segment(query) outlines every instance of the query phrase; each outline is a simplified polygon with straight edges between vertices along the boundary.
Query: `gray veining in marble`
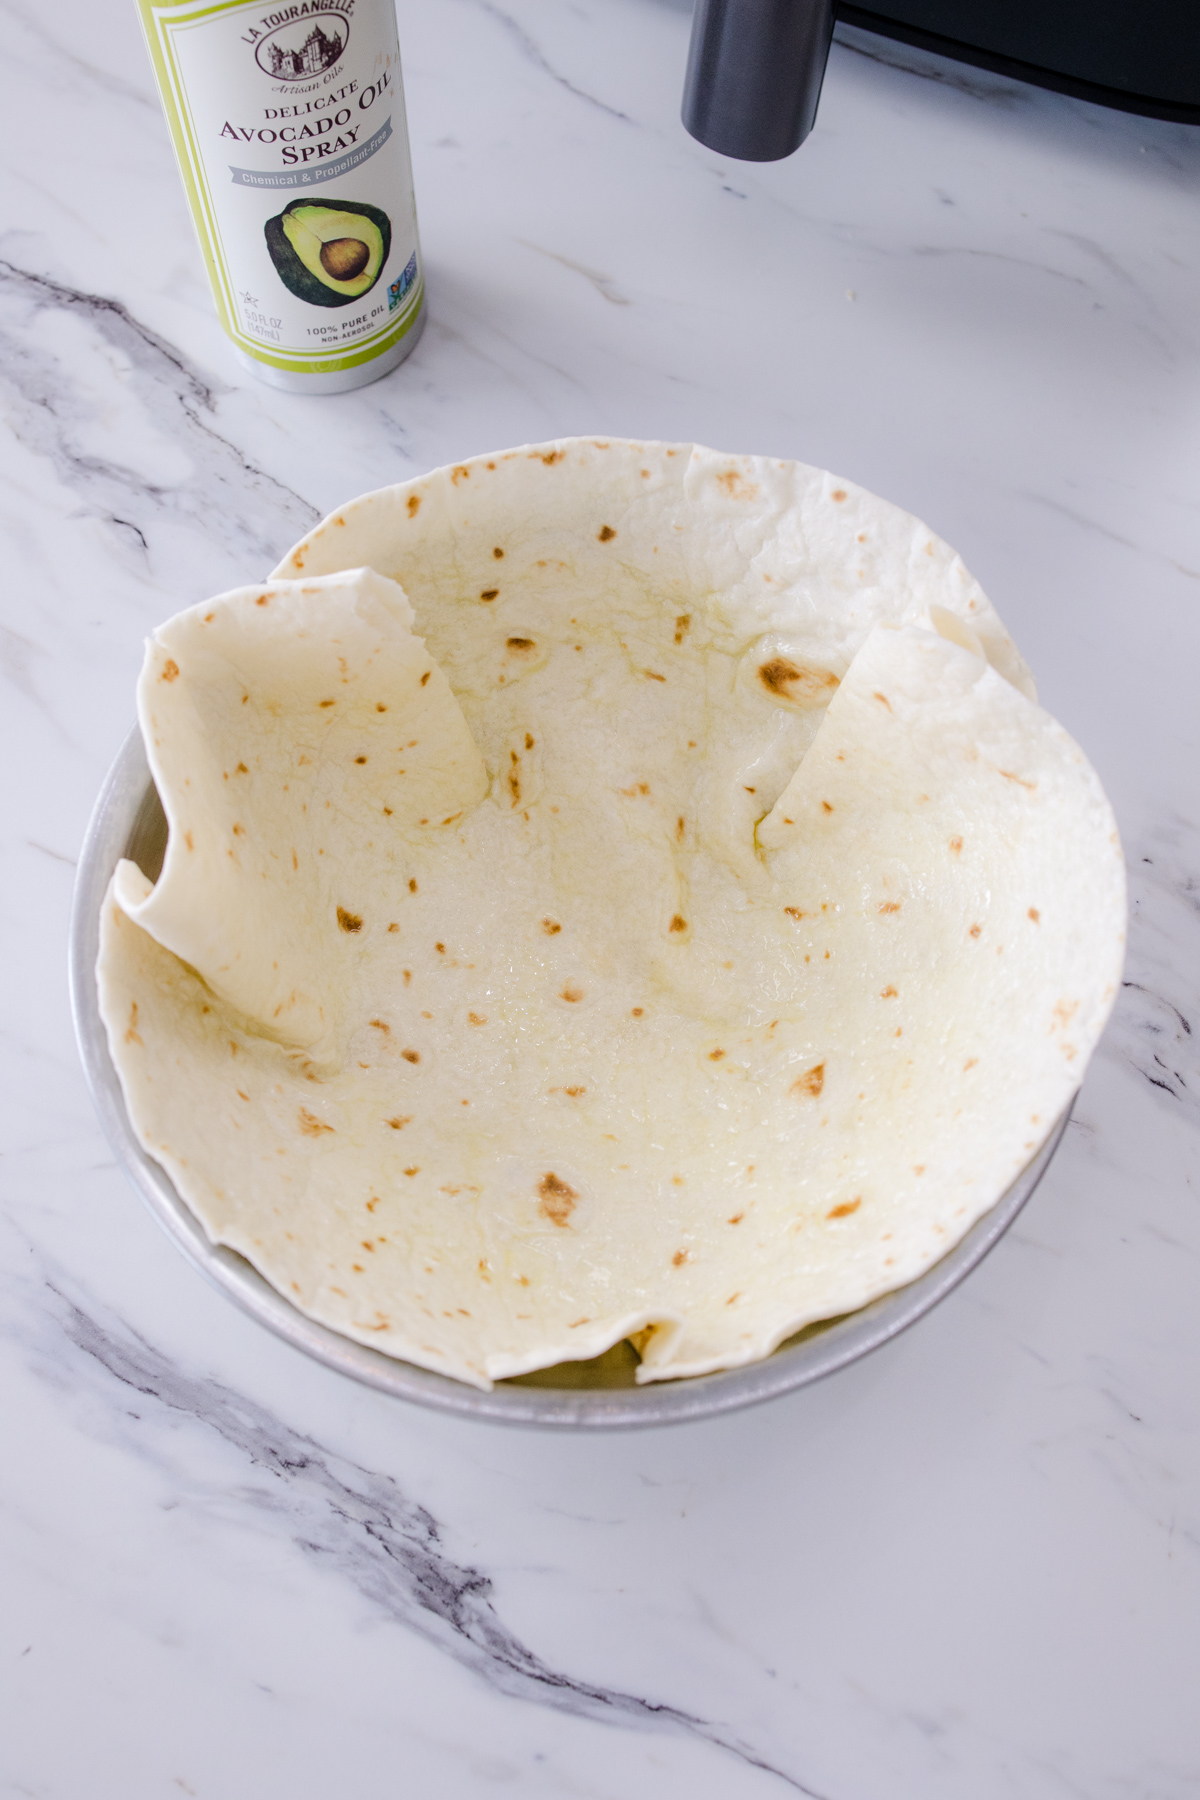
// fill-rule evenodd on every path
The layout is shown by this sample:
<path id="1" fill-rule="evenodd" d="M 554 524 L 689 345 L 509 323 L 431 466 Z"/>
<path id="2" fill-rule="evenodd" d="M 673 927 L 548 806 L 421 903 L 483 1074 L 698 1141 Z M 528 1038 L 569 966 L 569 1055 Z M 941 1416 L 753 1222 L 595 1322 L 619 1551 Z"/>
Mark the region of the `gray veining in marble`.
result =
<path id="1" fill-rule="evenodd" d="M 0 243 L 4 586 L 0 601 L 4 1007 L 0 1022 L 0 1593 L 0 1791 L 43 1800 L 319 1800 L 340 1789 L 470 1800 L 505 1790 L 538 1800 L 743 1800 L 790 1792 L 853 1800 L 1190 1800 L 1200 1786 L 1195 1670 L 1200 1660 L 1200 713 L 1200 344 L 1200 131 L 1109 113 L 839 27 L 816 132 L 788 164 L 739 166 L 692 143 L 677 125 L 688 9 L 656 0 L 402 0 L 399 21 L 432 315 L 413 358 L 381 385 L 321 403 L 271 393 L 240 373 L 217 329 L 132 9 L 5 2 L 6 203 Z M 977 572 L 1115 802 L 1130 869 L 1127 981 L 1053 1169 L 1007 1239 L 961 1289 L 904 1339 L 810 1391 L 708 1425 L 589 1443 L 436 1419 L 340 1381 L 243 1320 L 174 1253 L 113 1168 L 88 1104 L 70 1035 L 63 964 L 74 859 L 99 782 L 130 722 L 142 636 L 177 607 L 262 574 L 310 523 L 350 495 L 484 449 L 579 431 L 678 438 L 807 459 L 847 474 L 928 518 Z"/>
<path id="2" fill-rule="evenodd" d="M 187 1373 L 116 1318 L 101 1318 L 70 1296 L 57 1272 L 42 1277 L 38 1320 L 46 1335 L 46 1369 L 52 1380 L 69 1382 L 76 1397 L 91 1394 L 101 1415 L 120 1410 L 140 1425 L 148 1413 L 178 1413 L 224 1440 L 246 1465 L 248 1478 L 238 1485 L 240 1503 L 278 1522 L 302 1556 L 332 1570 L 389 1620 L 422 1636 L 505 1696 L 630 1729 L 687 1733 L 777 1778 L 795 1792 L 821 1800 L 816 1791 L 716 1725 L 664 1702 L 594 1685 L 549 1666 L 504 1625 L 490 1598 L 493 1584 L 487 1574 L 453 1560 L 437 1520 L 392 1479 L 357 1465 L 290 1427 L 256 1402 L 216 1381 Z"/>

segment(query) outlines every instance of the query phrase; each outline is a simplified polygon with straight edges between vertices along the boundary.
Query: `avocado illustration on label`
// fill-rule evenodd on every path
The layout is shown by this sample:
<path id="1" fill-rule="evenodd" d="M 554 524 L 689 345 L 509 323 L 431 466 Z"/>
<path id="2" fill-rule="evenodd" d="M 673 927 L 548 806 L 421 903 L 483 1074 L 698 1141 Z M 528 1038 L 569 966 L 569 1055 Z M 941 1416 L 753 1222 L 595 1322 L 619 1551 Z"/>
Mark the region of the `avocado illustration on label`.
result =
<path id="1" fill-rule="evenodd" d="M 375 284 L 387 260 L 391 242 L 391 224 L 386 212 L 369 204 L 326 199 L 319 201 L 298 198 L 265 224 L 265 236 L 270 255 L 283 284 L 299 298 L 312 304 L 335 307 L 350 304 L 366 293 Z"/>

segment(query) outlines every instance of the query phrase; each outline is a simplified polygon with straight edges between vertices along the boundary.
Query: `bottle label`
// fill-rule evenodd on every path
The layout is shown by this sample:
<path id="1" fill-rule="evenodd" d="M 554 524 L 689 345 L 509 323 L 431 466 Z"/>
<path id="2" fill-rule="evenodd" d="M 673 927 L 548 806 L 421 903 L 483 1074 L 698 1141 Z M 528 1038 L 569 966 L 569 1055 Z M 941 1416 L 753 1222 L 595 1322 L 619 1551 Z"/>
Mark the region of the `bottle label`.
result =
<path id="1" fill-rule="evenodd" d="M 248 355 L 282 370 L 313 373 L 342 370 L 367 362 L 392 347 L 414 325 L 424 299 L 393 0 L 288 0 L 265 11 L 259 0 L 137 0 L 222 326 Z"/>

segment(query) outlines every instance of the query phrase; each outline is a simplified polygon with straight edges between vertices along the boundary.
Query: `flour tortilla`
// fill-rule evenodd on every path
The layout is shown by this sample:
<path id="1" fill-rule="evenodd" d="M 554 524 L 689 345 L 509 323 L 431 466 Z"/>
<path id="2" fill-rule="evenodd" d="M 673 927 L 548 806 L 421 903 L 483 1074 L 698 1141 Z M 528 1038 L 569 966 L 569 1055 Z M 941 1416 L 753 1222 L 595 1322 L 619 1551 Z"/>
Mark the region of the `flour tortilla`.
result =
<path id="1" fill-rule="evenodd" d="M 272 580 L 180 614 L 149 645 L 138 708 L 172 837 L 158 886 L 122 863 L 103 908 L 101 1006 L 134 1125 L 214 1239 L 243 1253 L 304 1312 L 362 1342 L 477 1385 L 638 1340 L 644 1381 L 753 1361 L 809 1322 L 848 1311 L 915 1277 L 953 1245 L 1027 1164 L 1077 1087 L 1120 980 L 1124 911 L 1122 866 L 1110 809 L 1082 753 L 1029 696 L 1028 674 L 993 611 L 952 553 L 914 520 L 819 471 L 673 446 L 561 444 L 484 459 L 357 502 L 313 533 Z"/>

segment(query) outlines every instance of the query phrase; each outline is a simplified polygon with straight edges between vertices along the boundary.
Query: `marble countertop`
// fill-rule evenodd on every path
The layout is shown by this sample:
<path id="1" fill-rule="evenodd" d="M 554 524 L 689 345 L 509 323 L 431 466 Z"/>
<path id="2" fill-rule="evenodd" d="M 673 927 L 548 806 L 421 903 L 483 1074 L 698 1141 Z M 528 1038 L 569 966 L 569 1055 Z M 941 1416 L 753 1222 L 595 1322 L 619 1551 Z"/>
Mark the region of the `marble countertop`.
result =
<path id="1" fill-rule="evenodd" d="M 677 123 L 688 19 L 660 0 L 401 0 L 401 34 L 429 293 L 430 326 L 411 360 L 378 386 L 330 400 L 281 396 L 240 373 L 215 321 L 132 8 L 11 0 L 4 13 L 9 87 L 0 291 L 4 404 L 3 822 L 5 975 L 0 1316 L 4 1454 L 0 1458 L 0 1792 L 46 1800 L 318 1800 L 339 1792 L 408 1796 L 884 1800 L 1185 1800 L 1200 1785 L 1200 1304 L 1200 757 L 1200 452 L 1197 329 L 1200 132 L 1099 110 L 843 30 L 833 51 L 816 133 L 795 158 L 772 167 L 731 164 L 691 141 Z M 317 516 L 353 494 L 484 449 L 577 432 L 675 438 L 805 459 L 848 475 L 925 517 L 981 577 L 1037 674 L 1044 700 L 1087 749 L 1114 800 L 1129 859 L 1133 913 L 1126 986 L 1050 1175 L 999 1250 L 939 1309 L 893 1345 L 809 1391 L 704 1425 L 588 1439 L 467 1424 L 388 1400 L 311 1363 L 242 1316 L 177 1256 L 112 1163 L 85 1090 L 68 1019 L 64 949 L 74 861 L 95 792 L 130 722 L 143 635 L 180 606 L 262 574 Z"/>

